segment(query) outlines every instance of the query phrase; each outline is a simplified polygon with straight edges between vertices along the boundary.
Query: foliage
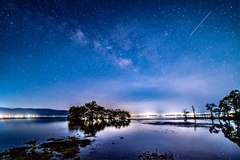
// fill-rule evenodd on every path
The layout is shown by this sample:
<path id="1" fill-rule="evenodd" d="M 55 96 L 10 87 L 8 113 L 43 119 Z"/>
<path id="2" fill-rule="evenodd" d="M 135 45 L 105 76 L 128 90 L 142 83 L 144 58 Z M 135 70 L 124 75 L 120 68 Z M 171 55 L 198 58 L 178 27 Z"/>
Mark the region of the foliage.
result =
<path id="1" fill-rule="evenodd" d="M 240 94 L 239 90 L 233 90 L 228 94 L 230 95 L 225 96 L 221 101 L 220 99 L 219 107 L 220 111 L 225 115 L 223 116 L 227 115 L 227 117 L 229 117 L 231 113 L 233 115 L 231 116 L 238 117 L 240 116 Z"/>
<path id="2" fill-rule="evenodd" d="M 130 118 L 130 112 L 124 110 L 118 109 L 115 110 L 111 109 L 106 109 L 103 107 L 99 105 L 94 101 L 87 103 L 85 103 L 85 105 L 80 107 L 78 106 L 73 106 L 69 109 L 69 113 L 68 120 L 70 124 L 78 124 L 81 120 L 86 119 L 84 120 L 102 119 L 123 119 Z"/>
<path id="3" fill-rule="evenodd" d="M 209 110 L 211 114 L 211 118 L 213 118 L 213 110 L 216 106 L 216 104 L 212 103 L 211 104 L 207 103 L 206 106 L 207 110 Z"/>
<path id="4" fill-rule="evenodd" d="M 212 119 L 215 118 L 213 114 L 214 113 L 218 115 L 218 118 L 222 117 L 224 119 L 238 119 L 240 116 L 240 94 L 239 90 L 233 90 L 229 93 L 230 94 L 226 96 L 221 100 L 220 101 L 218 106 L 213 103 L 209 104 L 206 105 L 207 111 L 208 109 L 211 113 L 211 117 Z"/>

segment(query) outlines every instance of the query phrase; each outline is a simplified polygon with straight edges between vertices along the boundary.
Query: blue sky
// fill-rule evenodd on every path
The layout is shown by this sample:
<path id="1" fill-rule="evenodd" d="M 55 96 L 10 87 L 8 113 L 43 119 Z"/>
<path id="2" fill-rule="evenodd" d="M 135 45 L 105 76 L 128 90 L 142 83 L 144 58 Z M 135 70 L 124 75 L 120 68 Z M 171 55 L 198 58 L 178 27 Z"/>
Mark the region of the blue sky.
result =
<path id="1" fill-rule="evenodd" d="M 64 0 L 23 1 L 9 0 L 0 0 L 0 7 L 0 86 L 0 107 L 10 107 L 68 109 L 73 105 L 82 105 L 87 102 L 94 100 L 99 104 L 108 108 L 119 108 L 126 109 L 133 113 L 159 113 L 180 112 L 184 108 L 191 110 L 191 105 L 195 106 L 198 112 L 206 111 L 205 105 L 212 102 L 216 103 L 232 90 L 240 88 L 240 75 L 239 71 L 240 65 L 240 25 L 239 0 L 202 0 L 196 1 L 186 0 L 182 1 L 170 0 L 149 1 L 145 0 L 134 1 L 106 0 L 99 1 L 93 0 L 68 1 Z"/>

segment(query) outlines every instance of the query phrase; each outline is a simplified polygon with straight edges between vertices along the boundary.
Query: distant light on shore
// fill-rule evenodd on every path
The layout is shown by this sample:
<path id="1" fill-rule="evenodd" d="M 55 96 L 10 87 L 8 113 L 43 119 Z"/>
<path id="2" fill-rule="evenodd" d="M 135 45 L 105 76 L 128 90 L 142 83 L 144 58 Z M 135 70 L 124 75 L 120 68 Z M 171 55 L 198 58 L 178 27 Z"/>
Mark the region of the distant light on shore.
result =
<path id="1" fill-rule="evenodd" d="M 29 114 L 25 115 L 0 115 L 0 119 L 17 119 L 32 118 L 47 118 L 50 117 L 48 118 L 53 117 L 67 117 L 67 115 L 34 115 Z"/>

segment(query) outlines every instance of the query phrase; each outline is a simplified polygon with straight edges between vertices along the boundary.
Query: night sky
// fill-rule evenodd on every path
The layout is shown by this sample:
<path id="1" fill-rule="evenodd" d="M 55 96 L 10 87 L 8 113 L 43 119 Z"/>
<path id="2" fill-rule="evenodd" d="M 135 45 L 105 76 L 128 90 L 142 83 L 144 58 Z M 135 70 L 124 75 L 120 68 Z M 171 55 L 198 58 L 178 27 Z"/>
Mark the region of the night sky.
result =
<path id="1" fill-rule="evenodd" d="M 30 0 L 0 0 L 0 107 L 8 107 L 68 109 L 74 105 L 82 105 L 87 102 L 94 100 L 99 104 L 107 108 L 120 108 L 128 110 L 132 113 L 160 113 L 181 112 L 184 107 L 191 111 L 191 105 L 195 106 L 197 112 L 206 111 L 206 103 L 217 103 L 233 89 L 240 89 L 240 0 L 234 0 Z"/>

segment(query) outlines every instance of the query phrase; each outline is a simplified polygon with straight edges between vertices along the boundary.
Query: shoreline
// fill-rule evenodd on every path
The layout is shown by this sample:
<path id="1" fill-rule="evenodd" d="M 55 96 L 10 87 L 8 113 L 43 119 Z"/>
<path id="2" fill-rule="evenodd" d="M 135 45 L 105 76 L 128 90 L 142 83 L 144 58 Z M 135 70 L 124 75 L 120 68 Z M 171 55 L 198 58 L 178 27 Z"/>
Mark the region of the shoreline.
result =
<path id="1" fill-rule="evenodd" d="M 0 120 L 15 119 L 47 119 L 62 118 L 67 118 L 67 115 L 58 115 L 60 116 L 51 115 L 49 116 L 45 115 L 43 116 L 29 117 L 1 117 Z"/>

